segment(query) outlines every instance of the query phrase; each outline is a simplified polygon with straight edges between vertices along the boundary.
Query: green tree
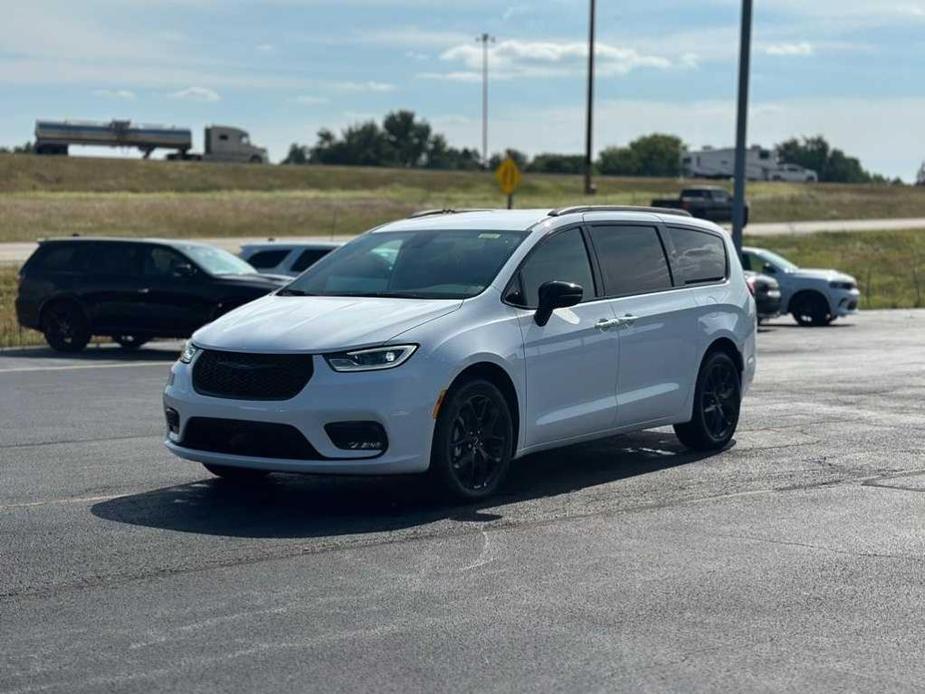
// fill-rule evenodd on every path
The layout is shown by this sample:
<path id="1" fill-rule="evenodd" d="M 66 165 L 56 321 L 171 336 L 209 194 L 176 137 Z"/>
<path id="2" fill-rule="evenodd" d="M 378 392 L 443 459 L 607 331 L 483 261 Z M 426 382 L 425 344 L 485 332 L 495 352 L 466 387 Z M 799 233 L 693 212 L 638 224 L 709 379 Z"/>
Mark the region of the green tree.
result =
<path id="1" fill-rule="evenodd" d="M 422 162 L 427 151 L 431 136 L 431 126 L 425 121 L 417 121 L 413 112 L 405 110 L 388 113 L 383 122 L 383 129 L 386 141 L 393 152 L 398 164 L 407 167 L 419 166 Z"/>
<path id="2" fill-rule="evenodd" d="M 310 151 L 308 147 L 304 145 L 300 145 L 296 143 L 292 143 L 290 147 L 287 155 L 281 163 L 285 165 L 303 165 L 308 163 L 310 158 Z"/>
<path id="3" fill-rule="evenodd" d="M 512 148 L 508 148 L 502 153 L 496 153 L 491 156 L 489 160 L 489 169 L 493 170 L 497 168 L 505 158 L 511 158 L 521 171 L 526 170 L 529 164 L 529 159 L 526 154 L 518 150 Z"/>
<path id="4" fill-rule="evenodd" d="M 638 138 L 625 147 L 609 147 L 601 152 L 599 160 L 599 169 L 601 173 L 609 175 L 666 177 L 678 177 L 681 172 L 681 157 L 684 150 L 684 143 L 676 136 L 656 133 Z"/>
<path id="5" fill-rule="evenodd" d="M 830 146 L 823 136 L 819 135 L 813 137 L 793 138 L 777 145 L 778 156 L 783 163 L 794 164 L 817 171 L 820 181 L 827 182 L 859 183 L 876 182 L 886 182 L 886 179 L 878 175 L 873 175 L 864 169 L 857 158 L 848 156 L 841 150 Z"/>
<path id="6" fill-rule="evenodd" d="M 530 172 L 545 173 L 574 174 L 580 174 L 584 172 L 585 159 L 583 155 L 547 153 L 542 153 L 535 156 L 531 161 L 528 168 Z"/>

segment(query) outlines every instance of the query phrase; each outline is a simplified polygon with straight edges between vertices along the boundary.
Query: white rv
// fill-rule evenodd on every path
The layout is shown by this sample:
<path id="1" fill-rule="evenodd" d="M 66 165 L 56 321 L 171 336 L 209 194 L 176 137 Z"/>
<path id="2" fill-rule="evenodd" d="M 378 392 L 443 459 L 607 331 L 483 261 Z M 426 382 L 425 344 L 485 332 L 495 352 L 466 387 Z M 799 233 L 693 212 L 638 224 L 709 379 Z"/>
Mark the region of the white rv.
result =
<path id="1" fill-rule="evenodd" d="M 794 164 L 782 163 L 776 151 L 766 149 L 756 145 L 746 150 L 746 176 L 748 180 L 763 181 L 815 182 L 819 179 L 817 173 Z M 682 170 L 685 177 L 698 178 L 731 178 L 734 174 L 735 148 L 712 149 L 708 147 L 698 151 L 685 152 L 682 156 Z"/>

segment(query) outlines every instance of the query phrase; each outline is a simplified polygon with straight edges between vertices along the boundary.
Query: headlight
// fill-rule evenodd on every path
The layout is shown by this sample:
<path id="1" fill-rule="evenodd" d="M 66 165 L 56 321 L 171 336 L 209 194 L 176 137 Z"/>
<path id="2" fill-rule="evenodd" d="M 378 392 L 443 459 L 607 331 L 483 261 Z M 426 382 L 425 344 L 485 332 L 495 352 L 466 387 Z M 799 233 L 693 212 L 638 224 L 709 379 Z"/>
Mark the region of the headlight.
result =
<path id="1" fill-rule="evenodd" d="M 856 289 L 857 284 L 853 282 L 839 281 L 830 281 L 830 287 L 834 289 L 845 290 L 851 290 Z"/>
<path id="2" fill-rule="evenodd" d="M 396 345 L 394 346 L 381 347 L 338 353 L 328 354 L 324 356 L 330 367 L 339 372 L 352 372 L 378 370 L 394 368 L 408 360 L 417 349 L 417 345 Z"/>
<path id="3" fill-rule="evenodd" d="M 187 341 L 184 346 L 179 358 L 179 361 L 183 363 L 189 364 L 200 350 L 201 349 L 194 345 L 191 341 Z"/>

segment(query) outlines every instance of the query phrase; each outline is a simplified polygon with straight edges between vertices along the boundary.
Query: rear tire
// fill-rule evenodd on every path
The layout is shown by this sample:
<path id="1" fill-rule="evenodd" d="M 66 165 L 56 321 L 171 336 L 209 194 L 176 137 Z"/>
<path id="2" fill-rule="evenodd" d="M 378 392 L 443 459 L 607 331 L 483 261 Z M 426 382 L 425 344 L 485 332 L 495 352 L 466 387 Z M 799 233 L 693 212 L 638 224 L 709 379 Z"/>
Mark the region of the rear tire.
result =
<path id="1" fill-rule="evenodd" d="M 74 353 L 81 351 L 89 341 L 91 337 L 89 322 L 80 306 L 73 302 L 66 301 L 53 304 L 44 310 L 41 321 L 42 331 L 49 346 L 56 351 Z"/>
<path id="2" fill-rule="evenodd" d="M 477 379 L 453 388 L 445 397 L 436 422 L 429 473 L 442 495 L 458 501 L 472 502 L 487 498 L 494 494 L 506 478 L 512 456 L 514 440 L 513 421 L 508 403 L 498 388 L 489 381 Z"/>
<path id="3" fill-rule="evenodd" d="M 829 324 L 833 319 L 827 301 L 822 295 L 815 292 L 799 294 L 791 303 L 791 314 L 799 325 L 806 327 L 817 327 Z"/>
<path id="4" fill-rule="evenodd" d="M 741 382 L 739 370 L 734 360 L 725 352 L 711 352 L 704 360 L 699 371 L 696 384 L 692 417 L 689 422 L 675 425 L 674 430 L 678 438 L 686 447 L 699 451 L 713 451 L 723 449 L 734 436 L 739 419 L 741 400 Z"/>
<path id="5" fill-rule="evenodd" d="M 269 471 L 210 464 L 202 464 L 206 469 L 214 475 L 230 482 L 239 483 L 253 483 L 263 480 L 269 473 Z"/>

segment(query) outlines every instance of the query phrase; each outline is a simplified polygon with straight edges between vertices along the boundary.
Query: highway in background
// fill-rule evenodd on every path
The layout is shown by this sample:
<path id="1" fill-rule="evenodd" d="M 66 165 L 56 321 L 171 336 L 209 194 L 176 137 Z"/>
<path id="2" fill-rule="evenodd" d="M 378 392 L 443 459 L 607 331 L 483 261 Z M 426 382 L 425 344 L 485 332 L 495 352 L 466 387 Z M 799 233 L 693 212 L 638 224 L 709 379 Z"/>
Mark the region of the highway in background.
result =
<path id="1" fill-rule="evenodd" d="M 794 234 L 811 234 L 823 232 L 843 232 L 909 230 L 925 230 L 925 218 L 908 218 L 902 219 L 846 220 L 810 221 L 779 223 L 759 223 L 748 225 L 745 234 L 751 236 L 774 236 Z M 19 264 L 26 260 L 36 248 L 35 242 L 0 243 L 0 263 Z M 265 243 L 268 237 L 225 237 L 223 238 L 198 238 L 192 240 L 213 245 L 237 253 L 241 245 L 248 243 Z M 279 241 L 294 242 L 301 241 L 312 242 L 350 239 L 350 235 L 340 235 L 333 237 L 324 234 L 323 236 L 293 236 L 279 237 Z"/>

